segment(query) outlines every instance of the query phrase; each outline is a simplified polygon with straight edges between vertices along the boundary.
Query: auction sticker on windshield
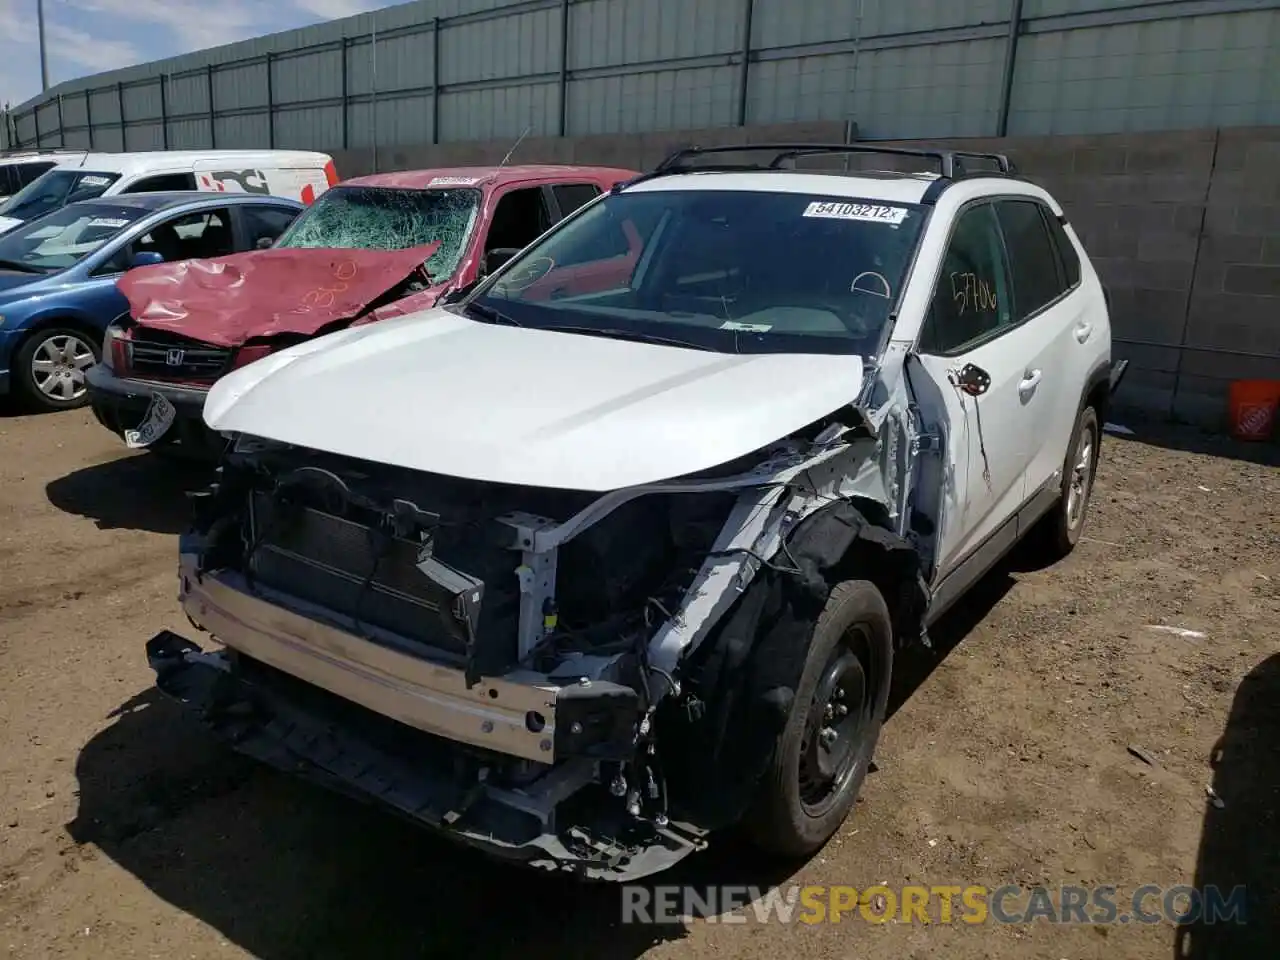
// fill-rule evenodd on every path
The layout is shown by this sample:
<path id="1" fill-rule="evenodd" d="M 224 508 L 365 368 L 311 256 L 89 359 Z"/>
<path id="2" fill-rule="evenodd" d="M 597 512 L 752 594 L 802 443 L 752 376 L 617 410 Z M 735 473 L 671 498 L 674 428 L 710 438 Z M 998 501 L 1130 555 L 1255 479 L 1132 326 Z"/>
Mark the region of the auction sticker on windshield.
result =
<path id="1" fill-rule="evenodd" d="M 463 176 L 438 176 L 431 179 L 429 186 L 467 186 L 472 185 L 478 182 L 480 178 Z"/>
<path id="2" fill-rule="evenodd" d="M 137 429 L 125 430 L 123 436 L 126 446 L 135 449 L 149 446 L 165 434 L 176 418 L 176 411 L 171 402 L 158 393 L 153 395 L 143 420 Z"/>
<path id="3" fill-rule="evenodd" d="M 104 186 L 110 184 L 111 180 L 109 177 L 94 175 L 86 175 L 81 177 L 79 182 L 81 186 Z"/>
<path id="4" fill-rule="evenodd" d="M 900 226 L 908 212 L 907 208 L 891 206 L 860 203 L 815 201 L 809 204 L 804 213 L 803 217 L 810 217 L 885 223 Z"/>

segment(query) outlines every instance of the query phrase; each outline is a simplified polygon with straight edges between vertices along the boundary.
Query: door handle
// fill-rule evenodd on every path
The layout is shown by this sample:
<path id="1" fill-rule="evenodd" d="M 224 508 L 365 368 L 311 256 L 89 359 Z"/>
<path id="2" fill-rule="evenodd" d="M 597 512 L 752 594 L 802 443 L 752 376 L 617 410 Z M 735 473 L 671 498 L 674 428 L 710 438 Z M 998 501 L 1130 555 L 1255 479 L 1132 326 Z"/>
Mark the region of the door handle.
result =
<path id="1" fill-rule="evenodd" d="M 1042 371 L 1038 369 L 1025 371 L 1024 377 L 1020 382 L 1018 388 L 1020 396 L 1025 398 L 1035 391 L 1042 377 Z"/>
<path id="2" fill-rule="evenodd" d="M 1081 322 L 1075 329 L 1075 337 L 1079 343 L 1083 344 L 1090 338 L 1094 325 L 1090 322 Z"/>

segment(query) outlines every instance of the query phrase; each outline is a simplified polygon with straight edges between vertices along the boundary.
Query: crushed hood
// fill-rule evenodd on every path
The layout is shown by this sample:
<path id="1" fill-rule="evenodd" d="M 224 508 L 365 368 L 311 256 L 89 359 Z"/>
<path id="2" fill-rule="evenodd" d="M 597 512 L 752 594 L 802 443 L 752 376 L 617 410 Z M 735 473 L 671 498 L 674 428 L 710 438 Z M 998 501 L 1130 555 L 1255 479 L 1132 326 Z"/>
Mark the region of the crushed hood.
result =
<path id="1" fill-rule="evenodd" d="M 599 491 L 657 481 L 708 469 L 744 456 L 854 401 L 863 380 L 861 357 L 799 354 L 733 355 L 551 331 L 486 324 L 436 308 L 416 314 L 350 328 L 285 349 L 225 376 L 214 385 L 204 407 L 204 421 L 215 430 L 242 433 L 357 458 L 480 481 Z"/>
<path id="2" fill-rule="evenodd" d="M 140 326 L 168 331 L 222 347 L 236 347 L 249 339 L 284 334 L 313 335 L 333 323 L 358 317 L 382 296 L 408 278 L 440 245 L 436 243 L 400 250 L 282 248 L 248 252 L 213 259 L 191 260 L 137 268 L 124 274 L 116 284 L 129 303 L 131 316 Z"/>

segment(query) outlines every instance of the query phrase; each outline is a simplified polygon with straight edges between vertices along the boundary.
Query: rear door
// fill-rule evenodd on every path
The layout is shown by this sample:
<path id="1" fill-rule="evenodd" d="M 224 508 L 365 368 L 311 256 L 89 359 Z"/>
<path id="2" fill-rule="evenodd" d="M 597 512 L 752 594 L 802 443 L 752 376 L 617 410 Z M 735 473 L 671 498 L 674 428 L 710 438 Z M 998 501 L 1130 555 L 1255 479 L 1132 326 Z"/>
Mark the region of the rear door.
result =
<path id="1" fill-rule="evenodd" d="M 1084 298 L 1074 295 L 1079 289 L 1079 270 L 1075 272 L 1074 285 L 1069 282 L 1048 225 L 1053 212 L 1033 197 L 1006 197 L 994 202 L 1010 261 L 1015 322 L 1026 327 L 1026 335 L 1018 339 L 1026 343 L 1024 381 L 1030 385 L 1024 391 L 1023 408 L 1030 420 L 1026 492 L 1028 499 L 1046 485 L 1058 482 L 1077 412 L 1083 378 L 1072 362 L 1078 349 L 1077 334 L 1081 330 L 1086 341 L 1093 331 L 1085 329 Z"/>
<path id="2" fill-rule="evenodd" d="M 912 384 L 926 420 L 945 425 L 948 449 L 942 453 L 948 469 L 935 548 L 935 586 L 969 559 L 1002 552 L 1017 536 L 1013 519 L 1024 500 L 1027 465 L 1036 448 L 1030 434 L 1036 422 L 1028 407 L 1029 392 L 1027 358 L 1036 354 L 1036 331 L 1018 324 L 1007 257 L 994 205 L 983 199 L 959 210 L 936 280 L 933 299 L 918 342 L 917 355 L 925 382 Z"/>

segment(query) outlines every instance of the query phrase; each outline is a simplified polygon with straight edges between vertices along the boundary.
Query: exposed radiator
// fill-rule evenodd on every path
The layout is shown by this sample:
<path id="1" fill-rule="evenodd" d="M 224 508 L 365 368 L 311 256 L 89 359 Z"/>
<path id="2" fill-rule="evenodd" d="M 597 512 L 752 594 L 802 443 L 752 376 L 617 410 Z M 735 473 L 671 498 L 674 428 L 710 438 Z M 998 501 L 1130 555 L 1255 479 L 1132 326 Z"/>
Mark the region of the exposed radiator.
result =
<path id="1" fill-rule="evenodd" d="M 252 575 L 264 585 L 315 604 L 350 622 L 379 627 L 414 641 L 461 656 L 465 654 L 468 632 L 464 617 L 469 614 L 474 625 L 484 584 L 455 572 L 453 588 L 441 584 L 417 569 L 422 543 L 395 537 L 369 526 L 305 506 L 276 504 L 264 493 L 253 494 L 251 534 L 256 547 L 249 562 Z"/>

